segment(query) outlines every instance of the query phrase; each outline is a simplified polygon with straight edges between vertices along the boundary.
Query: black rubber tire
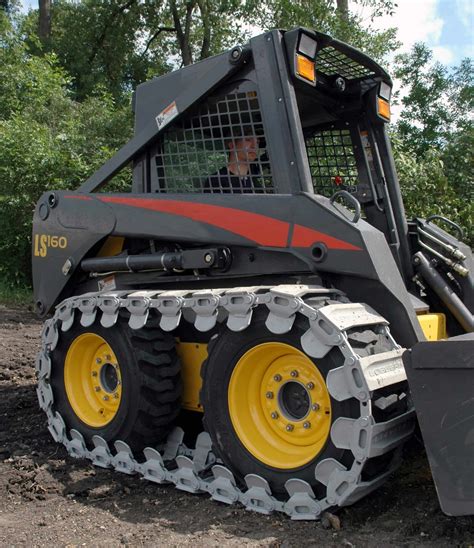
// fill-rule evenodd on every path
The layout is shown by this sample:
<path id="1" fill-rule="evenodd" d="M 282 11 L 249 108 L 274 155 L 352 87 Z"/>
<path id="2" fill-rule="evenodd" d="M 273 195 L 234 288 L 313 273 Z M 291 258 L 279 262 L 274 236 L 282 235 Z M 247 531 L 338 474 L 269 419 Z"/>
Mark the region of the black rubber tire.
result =
<path id="1" fill-rule="evenodd" d="M 97 320 L 91 327 L 83 328 L 77 319 L 72 327 L 66 332 L 60 332 L 60 340 L 51 357 L 52 365 L 51 384 L 54 396 L 54 409 L 60 412 L 68 429 L 73 428 L 81 432 L 90 447 L 92 435 L 99 435 L 110 443 L 119 440 L 126 441 L 134 451 L 154 445 L 164 440 L 172 428 L 180 410 L 181 382 L 179 361 L 175 348 L 175 342 L 173 336 L 160 330 L 156 321 L 148 321 L 146 326 L 139 330 L 129 329 L 127 317 L 120 317 L 116 325 L 105 329 Z M 114 418 L 105 427 L 95 428 L 87 425 L 77 416 L 69 403 L 64 383 L 64 366 L 66 355 L 72 341 L 80 335 L 89 332 L 95 333 L 104 339 L 110 345 L 116 356 L 120 366 L 122 381 L 122 395 L 119 408 Z"/>
<path id="2" fill-rule="evenodd" d="M 240 481 L 248 474 L 259 474 L 268 481 L 273 492 L 277 494 L 287 494 L 284 485 L 288 479 L 299 478 L 311 484 L 317 495 L 322 497 L 325 493 L 325 487 L 316 481 L 314 473 L 317 462 L 327 458 L 333 458 L 349 467 L 354 460 L 352 452 L 336 448 L 329 437 L 321 452 L 311 461 L 302 467 L 293 469 L 276 469 L 263 463 L 250 454 L 241 442 L 233 427 L 229 412 L 227 396 L 230 379 L 234 368 L 242 355 L 252 347 L 267 342 L 279 342 L 286 343 L 302 351 L 300 340 L 302 335 L 308 328 L 307 320 L 300 318 L 296 320 L 291 332 L 281 335 L 276 335 L 268 331 L 265 325 L 266 314 L 260 314 L 253 318 L 251 327 L 242 332 L 233 332 L 224 327 L 219 335 L 211 340 L 208 349 L 209 355 L 202 368 L 203 386 L 201 397 L 204 410 L 204 425 L 212 440 L 214 449 L 218 455 Z M 331 398 L 332 414 L 333 423 L 338 417 L 356 418 L 360 416 L 360 405 L 355 399 L 339 402 Z M 333 349 L 322 359 L 312 360 L 325 379 L 331 369 L 342 365 L 342 356 L 337 349 Z"/>

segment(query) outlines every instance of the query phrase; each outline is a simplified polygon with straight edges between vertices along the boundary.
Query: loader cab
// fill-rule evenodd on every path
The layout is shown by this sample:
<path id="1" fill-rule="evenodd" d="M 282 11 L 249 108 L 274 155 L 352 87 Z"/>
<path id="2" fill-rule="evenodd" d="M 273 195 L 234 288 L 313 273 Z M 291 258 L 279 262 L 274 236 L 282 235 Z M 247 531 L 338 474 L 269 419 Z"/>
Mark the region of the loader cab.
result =
<path id="1" fill-rule="evenodd" d="M 163 127 L 158 137 L 146 151 L 134 160 L 133 193 L 297 194 L 304 192 L 340 201 L 349 209 L 361 209 L 364 219 L 384 233 L 404 279 L 409 280 L 412 274 L 404 210 L 385 127 L 390 118 L 391 79 L 381 67 L 361 52 L 326 35 L 302 28 L 286 32 L 273 31 L 252 39 L 246 46 L 201 62 L 139 86 L 135 98 L 135 133 L 141 133 L 153 119 Z M 175 100 L 176 90 L 196 86 L 219 67 L 233 63 L 239 68 L 181 113 Z M 254 150 L 235 155 L 244 138 L 255 141 Z"/>

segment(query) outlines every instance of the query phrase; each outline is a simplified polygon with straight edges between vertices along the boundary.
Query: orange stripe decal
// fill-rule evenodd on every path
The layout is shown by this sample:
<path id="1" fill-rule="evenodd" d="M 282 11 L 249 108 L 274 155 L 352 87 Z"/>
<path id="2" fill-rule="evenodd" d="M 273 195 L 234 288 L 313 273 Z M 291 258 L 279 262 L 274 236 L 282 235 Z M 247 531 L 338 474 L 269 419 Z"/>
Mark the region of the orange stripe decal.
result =
<path id="1" fill-rule="evenodd" d="M 241 236 L 262 246 L 282 248 L 287 247 L 290 223 L 259 214 L 228 207 L 178 200 L 169 200 L 114 196 L 105 196 L 95 195 L 94 197 L 106 203 L 135 207 L 184 217 L 220 228 Z M 318 242 L 323 242 L 329 249 L 348 250 L 346 251 L 361 250 L 361 248 L 352 244 L 307 227 L 295 223 L 291 241 L 291 247 L 307 248 Z M 64 198 L 87 200 L 92 198 L 79 195 L 69 195 Z"/>
<path id="2" fill-rule="evenodd" d="M 292 237 L 291 247 L 302 247 L 307 248 L 318 242 L 323 242 L 329 249 L 352 250 L 361 250 L 361 248 L 344 241 L 307 227 L 295 224 Z"/>
<path id="3" fill-rule="evenodd" d="M 286 247 L 288 237 L 289 223 L 271 218 L 263 215 L 226 207 L 175 200 L 154 200 L 139 198 L 126 198 L 105 196 L 98 198 L 105 202 L 127 205 L 186 217 L 196 221 L 206 223 L 240 235 L 263 246 L 280 247 Z"/>

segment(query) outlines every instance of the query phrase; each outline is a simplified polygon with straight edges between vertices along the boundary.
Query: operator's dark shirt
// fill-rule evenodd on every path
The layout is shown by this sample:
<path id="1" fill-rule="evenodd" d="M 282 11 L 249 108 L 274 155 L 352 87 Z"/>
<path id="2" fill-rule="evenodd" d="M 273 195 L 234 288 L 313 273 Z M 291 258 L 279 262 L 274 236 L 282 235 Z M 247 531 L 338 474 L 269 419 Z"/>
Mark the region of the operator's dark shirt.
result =
<path id="1" fill-rule="evenodd" d="M 257 180 L 260 174 L 258 166 L 254 164 L 250 164 L 250 173 L 243 176 L 236 175 L 230 172 L 229 171 L 227 166 L 220 169 L 217 173 L 210 176 L 204 183 L 204 192 L 221 193 L 253 193 L 261 187 L 261 184 Z"/>

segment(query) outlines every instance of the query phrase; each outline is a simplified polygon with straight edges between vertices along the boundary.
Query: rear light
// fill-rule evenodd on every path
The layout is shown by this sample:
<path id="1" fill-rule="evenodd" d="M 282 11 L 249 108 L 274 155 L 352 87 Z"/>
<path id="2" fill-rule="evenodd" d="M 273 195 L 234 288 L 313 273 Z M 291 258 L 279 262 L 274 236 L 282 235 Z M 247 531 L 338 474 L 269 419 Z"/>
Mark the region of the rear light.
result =
<path id="1" fill-rule="evenodd" d="M 390 101 L 391 93 L 391 88 L 387 83 L 383 82 L 381 82 L 378 96 L 380 97 L 388 102 Z"/>
<path id="2" fill-rule="evenodd" d="M 296 54 L 296 71 L 297 75 L 313 83 L 314 83 L 316 79 L 315 74 L 315 62 L 303 56 L 304 55 Z"/>
<path id="3" fill-rule="evenodd" d="M 387 121 L 390 121 L 391 114 L 390 109 L 390 103 L 386 100 L 378 96 L 377 101 L 377 114 L 381 117 Z"/>
<path id="4" fill-rule="evenodd" d="M 302 54 L 310 59 L 314 59 L 316 54 L 317 46 L 317 42 L 311 37 L 304 33 L 301 33 L 300 35 L 298 47 L 298 53 Z"/>

